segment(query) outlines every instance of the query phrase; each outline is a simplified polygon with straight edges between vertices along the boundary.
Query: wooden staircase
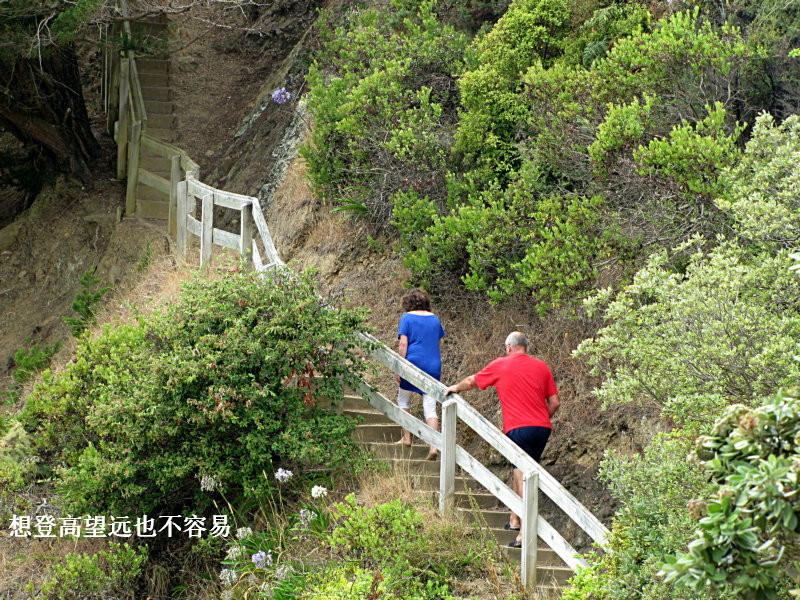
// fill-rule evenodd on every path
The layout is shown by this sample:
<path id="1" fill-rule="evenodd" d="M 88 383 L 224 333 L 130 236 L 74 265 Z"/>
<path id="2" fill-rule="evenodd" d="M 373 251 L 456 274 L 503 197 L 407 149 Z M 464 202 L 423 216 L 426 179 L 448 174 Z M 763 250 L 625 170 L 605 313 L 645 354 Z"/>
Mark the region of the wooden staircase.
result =
<path id="1" fill-rule="evenodd" d="M 394 444 L 400 438 L 401 428 L 358 395 L 346 395 L 343 407 L 343 413 L 361 421 L 356 430 L 357 439 L 374 455 L 375 460 L 386 462 L 397 472 L 409 477 L 416 491 L 421 495 L 429 497 L 434 504 L 438 503 L 440 468 L 440 462 L 424 460 L 428 452 L 428 446 L 417 441 L 409 448 Z M 509 518 L 509 511 L 499 503 L 496 497 L 460 469 L 457 469 L 455 481 L 455 509 L 457 516 L 485 530 L 496 540 L 509 562 L 517 566 L 521 561 L 521 551 L 517 548 L 510 548 L 506 545 L 517 537 L 517 532 L 503 529 Z M 558 596 L 565 583 L 575 573 L 555 553 L 540 540 L 536 568 L 537 590 L 553 596 Z"/>
<path id="2" fill-rule="evenodd" d="M 172 143 L 177 141 L 176 114 L 171 85 L 171 62 L 168 54 L 164 52 L 150 56 L 137 58 L 138 75 L 147 116 L 143 131 L 149 136 L 163 142 Z M 140 176 L 136 190 L 136 215 L 143 218 L 167 220 L 169 216 L 170 195 L 162 189 L 147 184 L 148 179 Z M 162 154 L 143 145 L 139 160 L 139 168 L 169 181 L 171 174 L 171 162 Z M 169 21 L 165 18 L 157 20 L 134 24 L 132 28 L 146 39 L 155 42 L 156 47 L 166 47 L 169 36 Z"/>

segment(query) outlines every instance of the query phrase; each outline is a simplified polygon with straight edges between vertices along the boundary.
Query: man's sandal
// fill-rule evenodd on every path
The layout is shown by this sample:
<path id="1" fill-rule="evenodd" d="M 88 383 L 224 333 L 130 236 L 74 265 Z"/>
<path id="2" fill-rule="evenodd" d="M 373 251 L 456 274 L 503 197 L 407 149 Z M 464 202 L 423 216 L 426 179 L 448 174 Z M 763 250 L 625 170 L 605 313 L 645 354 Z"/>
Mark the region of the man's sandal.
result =
<path id="1" fill-rule="evenodd" d="M 521 548 L 522 544 L 522 541 L 516 539 L 508 543 L 508 547 L 511 548 Z"/>

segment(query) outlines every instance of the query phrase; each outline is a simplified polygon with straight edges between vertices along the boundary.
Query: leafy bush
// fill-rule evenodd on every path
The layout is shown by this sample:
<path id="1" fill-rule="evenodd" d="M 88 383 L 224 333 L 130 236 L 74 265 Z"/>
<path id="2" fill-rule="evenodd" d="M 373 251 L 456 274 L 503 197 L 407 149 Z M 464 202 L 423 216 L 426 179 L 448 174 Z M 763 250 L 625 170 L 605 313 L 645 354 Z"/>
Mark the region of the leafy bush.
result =
<path id="1" fill-rule="evenodd" d="M 695 521 L 686 509 L 687 499 L 708 494 L 712 487 L 697 463 L 685 461 L 694 439 L 684 433 L 658 434 L 641 455 L 627 457 L 613 453 L 604 458 L 599 475 L 623 507 L 615 515 L 607 552 L 602 557 L 590 556 L 590 567 L 581 571 L 572 579 L 564 597 L 569 600 L 622 600 L 634 597 L 650 600 L 711 600 L 711 595 L 682 586 L 666 585 L 658 575 L 665 557 L 683 547 L 691 537 Z"/>
<path id="2" fill-rule="evenodd" d="M 800 116 L 794 115 L 778 126 L 770 115 L 764 114 L 759 117 L 740 161 L 724 172 L 727 192 L 717 198 L 717 203 L 722 209 L 731 214 L 735 222 L 734 228 L 753 246 L 791 248 L 796 246 L 800 240 L 800 171 L 796 168 L 800 161 Z"/>
<path id="3" fill-rule="evenodd" d="M 354 212 L 370 215 L 375 223 L 382 225 L 388 222 L 391 212 L 390 198 L 396 193 L 410 190 L 442 200 L 452 118 L 456 104 L 455 77 L 460 73 L 466 37 L 437 18 L 434 1 L 391 0 L 387 9 L 353 10 L 346 25 L 336 28 L 329 23 L 321 28 L 325 44 L 309 71 L 309 108 L 316 120 L 312 136 L 301 152 L 308 162 L 310 179 L 321 194 Z"/>
<path id="4" fill-rule="evenodd" d="M 685 553 L 670 559 L 664 569 L 667 582 L 677 580 L 695 589 L 709 589 L 743 598 L 776 598 L 787 577 L 786 567 L 800 557 L 797 535 L 800 530 L 800 503 L 796 497 L 800 460 L 797 443 L 800 438 L 800 400 L 780 394 L 756 410 L 740 405 L 730 406 L 708 435 L 698 439 L 698 452 L 706 472 L 718 488 L 706 503 L 697 503 L 696 511 L 707 515 L 699 520 L 699 528 Z M 800 585 L 795 575 L 795 586 Z"/>
<path id="5" fill-rule="evenodd" d="M 24 383 L 31 379 L 35 374 L 48 366 L 53 355 L 57 352 L 60 347 L 60 343 L 41 346 L 37 345 L 33 345 L 27 348 L 19 348 L 14 354 L 13 358 L 14 366 L 13 377 L 16 383 Z"/>
<path id="6" fill-rule="evenodd" d="M 63 318 L 73 335 L 77 337 L 86 329 L 96 323 L 95 314 L 97 306 L 102 298 L 111 288 L 103 285 L 99 278 L 95 274 L 95 270 L 93 269 L 84 273 L 80 279 L 81 290 L 75 298 L 72 304 L 72 310 L 78 314 L 78 317 L 68 316 Z"/>
<path id="7" fill-rule="evenodd" d="M 700 428 L 710 425 L 721 409 L 732 403 L 752 404 L 795 379 L 800 373 L 800 365 L 791 359 L 800 331 L 800 283 L 788 270 L 791 262 L 785 253 L 754 258 L 736 244 L 725 243 L 709 253 L 698 251 L 688 256 L 688 264 L 679 270 L 666 252 L 658 253 L 606 307 L 603 314 L 608 323 L 595 337 L 581 343 L 575 354 L 587 358 L 595 373 L 606 375 L 602 385 L 596 392 L 605 404 L 638 402 L 657 405 L 667 417 L 682 425 Z M 587 304 L 592 310 L 610 299 L 611 292 L 606 289 Z M 672 259 L 679 262 L 681 251 Z"/>
<path id="8" fill-rule="evenodd" d="M 94 554 L 72 553 L 65 556 L 62 564 L 57 564 L 53 567 L 52 573 L 41 587 L 41 597 L 47 600 L 92 600 L 131 599 L 137 597 L 134 585 L 139 577 L 147 560 L 147 550 L 145 546 L 133 547 L 128 545 L 111 543 L 108 550 L 102 550 Z"/>
<path id="9" fill-rule="evenodd" d="M 58 465 L 58 490 L 70 510 L 123 515 L 209 509 L 216 496 L 200 489 L 199 481 L 206 476 L 231 503 L 259 501 L 268 497 L 276 488 L 272 473 L 280 466 L 300 472 L 304 468 L 333 470 L 351 464 L 359 455 L 351 435 L 355 422 L 316 405 L 336 403 L 363 367 L 354 333 L 361 328 L 362 312 L 327 310 L 318 300 L 308 275 L 297 281 L 287 272 L 274 272 L 265 280 L 254 274 L 232 274 L 217 281 L 196 280 L 185 286 L 176 304 L 137 323 L 105 328 L 96 338 L 81 338 L 74 359 L 61 374 L 46 376 L 29 397 L 20 419 L 33 436 L 37 450 L 49 465 Z M 292 482 L 303 483 L 300 474 Z"/>

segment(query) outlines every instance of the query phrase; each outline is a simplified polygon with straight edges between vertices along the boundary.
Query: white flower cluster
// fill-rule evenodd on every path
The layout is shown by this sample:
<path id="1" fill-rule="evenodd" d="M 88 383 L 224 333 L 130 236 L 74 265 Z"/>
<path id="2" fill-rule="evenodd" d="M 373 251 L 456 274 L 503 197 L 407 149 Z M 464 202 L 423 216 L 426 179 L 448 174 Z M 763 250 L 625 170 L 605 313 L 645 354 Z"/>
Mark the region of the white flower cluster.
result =
<path id="1" fill-rule="evenodd" d="M 315 499 L 327 496 L 328 492 L 327 488 L 322 486 L 316 485 L 311 489 L 311 496 Z"/>
<path id="2" fill-rule="evenodd" d="M 219 578 L 222 583 L 225 587 L 229 587 L 236 583 L 238 579 L 238 576 L 235 570 L 226 568 L 221 570 L 219 574 Z"/>
<path id="3" fill-rule="evenodd" d="M 275 576 L 279 581 L 287 578 L 292 572 L 292 568 L 288 565 L 280 565 L 275 572 Z"/>
<path id="4" fill-rule="evenodd" d="M 243 539 L 248 536 L 252 535 L 253 531 L 250 527 L 241 527 L 236 529 L 236 538 L 239 539 Z"/>
<path id="5" fill-rule="evenodd" d="M 238 545 L 234 545 L 229 548 L 226 555 L 226 560 L 236 560 L 242 557 L 244 553 L 244 548 Z"/>
<path id="6" fill-rule="evenodd" d="M 300 509 L 299 514 L 301 526 L 304 528 L 308 527 L 310 523 L 317 515 L 314 511 L 303 508 L 304 509 Z"/>
<path id="7" fill-rule="evenodd" d="M 220 489 L 221 485 L 220 481 L 214 476 L 210 475 L 203 475 L 200 479 L 200 487 L 202 491 L 206 491 L 210 492 L 215 490 Z"/>
<path id="8" fill-rule="evenodd" d="M 287 469 L 279 468 L 274 475 L 275 479 L 280 483 L 284 483 L 290 479 L 293 475 L 292 471 Z"/>

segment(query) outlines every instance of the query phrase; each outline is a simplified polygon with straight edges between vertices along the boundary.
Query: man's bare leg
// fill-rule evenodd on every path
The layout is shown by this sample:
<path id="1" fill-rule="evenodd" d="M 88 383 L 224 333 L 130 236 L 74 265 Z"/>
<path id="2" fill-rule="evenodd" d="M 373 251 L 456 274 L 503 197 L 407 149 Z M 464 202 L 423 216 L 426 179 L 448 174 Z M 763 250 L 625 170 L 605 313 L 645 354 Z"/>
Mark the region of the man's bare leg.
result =
<path id="1" fill-rule="evenodd" d="M 520 496 L 522 496 L 523 490 L 523 472 L 520 470 L 515 468 L 513 471 L 512 482 L 512 490 Z M 518 514 L 511 511 L 509 523 L 512 528 L 521 528 L 521 520 Z"/>

